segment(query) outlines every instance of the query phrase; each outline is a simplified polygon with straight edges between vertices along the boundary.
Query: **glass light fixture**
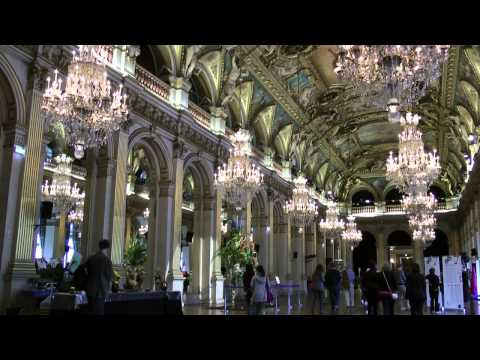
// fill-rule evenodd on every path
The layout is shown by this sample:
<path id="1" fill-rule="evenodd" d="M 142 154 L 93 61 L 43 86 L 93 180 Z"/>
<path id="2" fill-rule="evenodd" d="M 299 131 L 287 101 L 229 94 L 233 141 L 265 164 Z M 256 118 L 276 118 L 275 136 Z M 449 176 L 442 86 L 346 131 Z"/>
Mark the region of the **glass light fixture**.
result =
<path id="1" fill-rule="evenodd" d="M 426 92 L 426 88 L 440 77 L 442 70 L 442 64 L 447 60 L 449 45 L 339 45 L 338 59 L 334 70 L 340 79 L 352 84 L 364 99 L 370 99 L 374 104 L 384 107 L 388 98 L 397 98 L 407 105 L 414 105 Z"/>
<path id="2" fill-rule="evenodd" d="M 122 94 L 122 84 L 112 93 L 112 87 L 107 77 L 104 61 L 101 54 L 104 49 L 104 45 L 80 45 L 78 52 L 73 51 L 73 58 L 68 67 L 68 75 L 64 83 L 57 70 L 54 71 L 54 79 L 47 78 L 47 88 L 44 93 L 43 98 L 42 109 L 47 118 L 48 122 L 58 122 L 62 125 L 67 143 L 75 148 L 75 157 L 79 159 L 84 157 L 85 148 L 101 146 L 105 144 L 112 133 L 120 128 L 121 124 L 127 120 L 128 113 L 126 103 L 126 95 Z"/>
<path id="3" fill-rule="evenodd" d="M 252 196 L 263 184 L 263 175 L 260 171 L 259 167 L 256 167 L 251 161 L 250 135 L 248 130 L 241 129 L 234 134 L 231 140 L 233 145 L 233 151 L 231 148 L 229 158 L 227 164 L 223 163 L 223 167 L 219 167 L 217 173 L 214 174 L 215 180 L 215 185 L 222 193 L 222 195 L 226 200 L 237 208 L 243 208 Z"/>
<path id="4" fill-rule="evenodd" d="M 355 218 L 354 216 L 350 216 L 346 219 L 348 220 L 345 226 L 345 230 L 341 233 L 342 240 L 343 240 L 347 243 L 351 243 L 353 248 L 354 247 L 362 240 L 362 235 L 361 231 L 358 230 L 355 222 Z"/>
<path id="5" fill-rule="evenodd" d="M 290 220 L 293 225 L 301 228 L 311 223 L 318 214 L 317 206 L 314 200 L 310 199 L 309 191 L 306 185 L 307 180 L 301 173 L 294 181 L 293 198 L 286 202 L 284 209 L 286 215 L 290 217 Z"/>
<path id="6" fill-rule="evenodd" d="M 387 180 L 393 180 L 401 190 L 406 193 L 417 193 L 422 190 L 427 189 L 438 176 L 440 171 L 440 167 L 439 158 L 435 150 L 431 153 L 425 152 L 422 138 L 422 134 L 417 128 L 418 123 L 420 118 L 417 114 L 407 113 L 405 118 L 402 116 L 400 122 L 403 127 L 403 131 L 399 136 L 399 152 L 398 157 L 393 157 L 392 151 L 387 161 Z"/>
<path id="7" fill-rule="evenodd" d="M 149 217 L 150 212 L 148 208 L 146 208 L 143 213 L 144 218 L 146 219 L 150 218 Z"/>
<path id="8" fill-rule="evenodd" d="M 334 236 L 340 234 L 344 230 L 345 226 L 343 219 L 339 219 L 339 213 L 336 202 L 332 201 L 328 201 L 327 206 L 326 215 L 326 219 L 321 219 L 320 224 L 320 231 L 329 235 Z M 332 241 L 333 243 L 333 238 Z"/>
<path id="9" fill-rule="evenodd" d="M 52 201 L 58 210 L 63 213 L 67 213 L 78 202 L 83 200 L 85 196 L 85 193 L 81 191 L 77 184 L 78 183 L 71 184 L 71 163 L 73 159 L 64 154 L 54 157 L 57 164 L 57 172 L 53 174 L 53 179 L 50 185 L 47 179 L 41 188 L 42 193 L 46 200 Z"/>

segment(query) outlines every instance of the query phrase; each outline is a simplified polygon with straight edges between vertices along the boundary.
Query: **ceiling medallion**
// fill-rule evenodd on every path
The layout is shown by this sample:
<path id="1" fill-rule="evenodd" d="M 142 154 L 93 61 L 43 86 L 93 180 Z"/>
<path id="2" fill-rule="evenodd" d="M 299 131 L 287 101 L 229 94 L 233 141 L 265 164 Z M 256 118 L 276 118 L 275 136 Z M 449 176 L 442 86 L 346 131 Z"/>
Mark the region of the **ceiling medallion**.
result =
<path id="1" fill-rule="evenodd" d="M 297 227 L 304 227 L 312 222 L 318 214 L 317 206 L 314 200 L 310 199 L 309 191 L 306 185 L 307 180 L 301 173 L 294 181 L 293 197 L 284 205 L 284 210 L 287 215 L 290 218 L 291 224 Z"/>
<path id="2" fill-rule="evenodd" d="M 215 185 L 222 193 L 222 195 L 227 201 L 238 209 L 242 209 L 255 193 L 263 184 L 263 175 L 260 171 L 259 167 L 252 163 L 250 156 L 251 152 L 250 137 L 248 130 L 241 129 L 233 135 L 231 139 L 233 146 L 233 152 L 230 148 L 230 155 L 227 164 L 223 163 L 223 167 L 218 167 L 218 171 L 214 174 L 215 180 Z"/>
<path id="3" fill-rule="evenodd" d="M 83 158 L 85 148 L 101 146 L 105 144 L 112 133 L 120 128 L 121 124 L 127 120 L 126 95 L 122 95 L 122 84 L 116 91 L 112 92 L 112 88 L 107 76 L 104 61 L 101 56 L 104 46 L 100 45 L 80 45 L 78 53 L 73 52 L 73 58 L 68 67 L 68 74 L 64 86 L 61 85 L 63 81 L 56 69 L 54 73 L 54 79 L 47 78 L 47 88 L 43 96 L 42 109 L 49 122 L 57 122 L 63 125 L 64 132 L 67 143 L 74 147 L 76 159 Z"/>
<path id="4" fill-rule="evenodd" d="M 399 99 L 403 104 L 411 106 L 417 103 L 425 94 L 428 87 L 440 77 L 442 70 L 442 64 L 447 60 L 449 45 L 339 45 L 340 50 L 334 71 L 340 79 L 352 83 L 356 90 L 361 94 L 363 99 L 384 108 L 389 98 Z"/>

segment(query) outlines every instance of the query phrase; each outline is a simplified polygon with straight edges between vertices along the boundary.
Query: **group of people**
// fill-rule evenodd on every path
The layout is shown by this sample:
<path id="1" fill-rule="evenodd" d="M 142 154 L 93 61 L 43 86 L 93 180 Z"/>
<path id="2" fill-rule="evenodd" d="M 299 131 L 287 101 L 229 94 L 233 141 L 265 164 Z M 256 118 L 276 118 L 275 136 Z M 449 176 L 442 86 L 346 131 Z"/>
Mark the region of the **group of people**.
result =
<path id="1" fill-rule="evenodd" d="M 331 310 L 332 313 L 337 313 L 339 309 L 340 298 L 342 289 L 344 294 L 347 309 L 351 310 L 354 306 L 355 298 L 355 285 L 356 277 L 351 267 L 346 267 L 341 273 L 333 262 L 328 265 L 328 270 L 324 273 L 323 265 L 318 264 L 311 278 L 311 289 L 313 296 L 311 311 L 314 313 L 316 304 L 318 303 L 319 314 L 323 314 L 323 306 L 325 295 L 325 290 L 327 290 L 329 295 Z"/>
<path id="2" fill-rule="evenodd" d="M 382 303 L 383 315 L 394 315 L 395 303 L 399 299 L 401 311 L 410 309 L 412 315 L 422 315 L 426 297 L 426 280 L 428 280 L 431 313 L 439 311 L 440 278 L 435 272 L 434 268 L 430 268 L 428 276 L 421 275 L 419 264 L 413 264 L 409 272 L 405 272 L 401 266 L 393 270 L 387 265 L 383 265 L 381 272 L 377 271 L 376 263 L 371 261 L 366 272 L 358 279 L 351 268 L 347 266 L 341 273 L 334 262 L 330 263 L 325 273 L 322 264 L 318 264 L 311 278 L 311 288 L 313 296 L 311 311 L 313 315 L 317 303 L 320 314 L 323 313 L 323 305 L 325 297 L 325 290 L 328 291 L 332 314 L 338 313 L 341 291 L 343 290 L 346 306 L 350 310 L 354 307 L 355 291 L 358 282 L 362 293 L 362 302 L 367 305 L 367 311 L 369 315 L 378 315 L 378 303 Z"/>

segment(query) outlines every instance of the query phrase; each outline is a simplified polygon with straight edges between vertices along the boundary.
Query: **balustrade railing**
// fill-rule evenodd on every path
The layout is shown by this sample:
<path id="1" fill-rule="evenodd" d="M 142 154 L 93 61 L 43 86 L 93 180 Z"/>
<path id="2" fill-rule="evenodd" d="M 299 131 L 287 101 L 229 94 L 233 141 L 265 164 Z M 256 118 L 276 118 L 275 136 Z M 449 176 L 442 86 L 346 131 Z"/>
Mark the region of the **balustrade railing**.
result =
<path id="1" fill-rule="evenodd" d="M 152 74 L 145 69 L 138 65 L 136 65 L 135 70 L 135 77 L 139 83 L 152 92 L 157 95 L 166 100 L 168 100 L 169 94 L 169 85 L 164 82 L 157 77 Z"/>
<path id="2" fill-rule="evenodd" d="M 385 212 L 389 213 L 392 212 L 402 212 L 403 210 L 403 205 L 401 204 L 390 204 L 385 206 Z"/>
<path id="3" fill-rule="evenodd" d="M 375 213 L 375 206 L 363 206 L 361 207 L 352 207 L 352 214 L 358 214 L 371 213 Z"/>
<path id="4" fill-rule="evenodd" d="M 194 119 L 196 121 L 201 125 L 208 129 L 210 128 L 210 114 L 200 107 L 191 101 L 189 101 L 188 108 Z"/>

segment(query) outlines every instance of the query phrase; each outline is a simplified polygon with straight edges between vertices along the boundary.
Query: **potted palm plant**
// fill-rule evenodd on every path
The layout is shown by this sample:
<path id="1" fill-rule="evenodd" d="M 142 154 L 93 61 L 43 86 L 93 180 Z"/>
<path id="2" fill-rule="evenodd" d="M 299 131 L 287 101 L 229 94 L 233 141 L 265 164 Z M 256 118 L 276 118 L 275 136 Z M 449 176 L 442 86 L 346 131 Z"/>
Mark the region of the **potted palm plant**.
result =
<path id="1" fill-rule="evenodd" d="M 131 290 L 135 291 L 140 290 L 142 285 L 145 272 L 144 271 L 144 265 L 146 261 L 147 253 L 147 249 L 144 238 L 139 237 L 135 236 L 128 246 L 124 256 L 124 261 L 123 265 L 125 269 L 126 273 L 126 281 L 124 286 L 126 290 Z"/>

